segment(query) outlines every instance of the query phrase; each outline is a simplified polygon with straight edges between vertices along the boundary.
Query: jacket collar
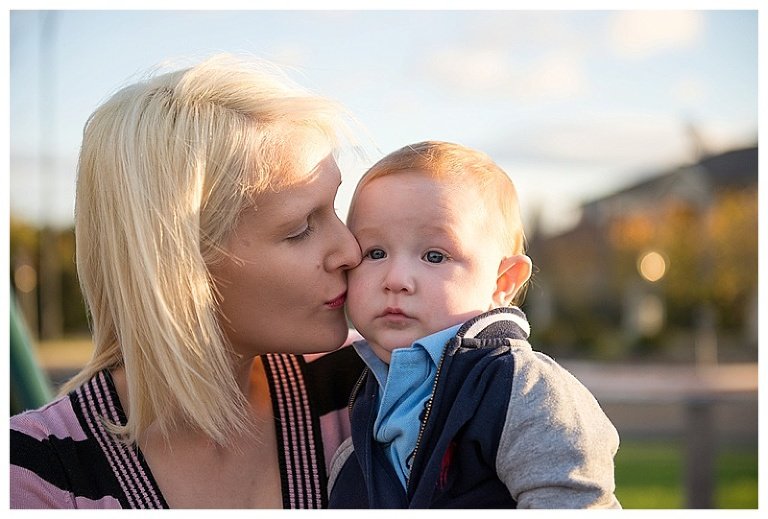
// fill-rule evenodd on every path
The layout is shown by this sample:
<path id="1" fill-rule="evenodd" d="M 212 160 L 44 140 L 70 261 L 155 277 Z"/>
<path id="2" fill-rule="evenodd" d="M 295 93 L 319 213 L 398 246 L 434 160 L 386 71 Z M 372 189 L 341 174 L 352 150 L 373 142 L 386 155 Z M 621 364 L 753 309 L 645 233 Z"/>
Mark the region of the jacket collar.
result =
<path id="1" fill-rule="evenodd" d="M 525 315 L 518 307 L 502 307 L 484 313 L 470 320 L 463 324 L 457 333 L 458 337 L 466 339 L 482 339 L 502 336 L 517 339 L 527 340 L 530 333 L 530 327 Z"/>

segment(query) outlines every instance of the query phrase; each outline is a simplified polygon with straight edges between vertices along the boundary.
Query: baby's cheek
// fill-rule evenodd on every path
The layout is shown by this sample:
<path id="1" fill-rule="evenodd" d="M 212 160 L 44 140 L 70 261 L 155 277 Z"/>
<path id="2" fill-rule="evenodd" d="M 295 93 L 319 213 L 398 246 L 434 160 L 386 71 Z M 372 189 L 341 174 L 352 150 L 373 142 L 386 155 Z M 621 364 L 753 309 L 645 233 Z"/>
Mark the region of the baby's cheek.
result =
<path id="1" fill-rule="evenodd" d="M 354 272 L 358 269 L 354 269 L 347 272 L 347 278 L 348 283 L 347 290 L 347 302 L 348 304 L 356 303 L 361 294 L 365 290 L 362 286 L 362 282 L 364 278 L 358 272 Z"/>
<path id="2" fill-rule="evenodd" d="M 346 307 L 347 313 L 350 319 L 357 320 L 365 308 L 367 302 L 370 298 L 369 290 L 366 288 L 365 277 L 359 274 L 349 270 L 348 275 L 348 281 Z"/>

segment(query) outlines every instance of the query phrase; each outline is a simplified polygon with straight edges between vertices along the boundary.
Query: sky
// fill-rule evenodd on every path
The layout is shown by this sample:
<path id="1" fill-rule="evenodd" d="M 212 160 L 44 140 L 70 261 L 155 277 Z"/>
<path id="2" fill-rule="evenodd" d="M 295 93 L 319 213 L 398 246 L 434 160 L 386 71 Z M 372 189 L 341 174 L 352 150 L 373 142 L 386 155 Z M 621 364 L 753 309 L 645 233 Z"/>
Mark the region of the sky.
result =
<path id="1" fill-rule="evenodd" d="M 9 11 L 10 100 L 10 213 L 37 223 L 72 224 L 76 162 L 83 126 L 91 112 L 114 92 L 160 63 L 188 63 L 218 52 L 247 53 L 285 65 L 298 82 L 347 106 L 361 123 L 375 146 L 370 162 L 406 144 L 428 139 L 452 141 L 485 151 L 510 175 L 518 189 L 527 225 L 537 216 L 546 234 L 561 232 L 577 221 L 579 205 L 647 177 L 693 161 L 693 133 L 710 153 L 756 144 L 758 121 L 758 13 L 754 10 L 617 10 L 465 10 L 356 10 L 100 11 Z M 343 185 L 336 205 L 344 217 L 355 183 L 368 164 L 343 164 Z"/>

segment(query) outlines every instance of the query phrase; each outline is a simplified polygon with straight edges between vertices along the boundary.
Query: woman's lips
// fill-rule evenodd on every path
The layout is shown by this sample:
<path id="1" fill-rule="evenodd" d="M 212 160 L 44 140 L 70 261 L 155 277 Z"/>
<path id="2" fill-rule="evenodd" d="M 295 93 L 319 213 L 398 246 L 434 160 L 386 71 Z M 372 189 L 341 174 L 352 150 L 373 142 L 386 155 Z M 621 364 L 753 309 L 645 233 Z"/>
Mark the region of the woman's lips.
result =
<path id="1" fill-rule="evenodd" d="M 333 309 L 338 308 L 343 306 L 346 300 L 346 291 L 335 298 L 325 303 L 327 306 Z"/>

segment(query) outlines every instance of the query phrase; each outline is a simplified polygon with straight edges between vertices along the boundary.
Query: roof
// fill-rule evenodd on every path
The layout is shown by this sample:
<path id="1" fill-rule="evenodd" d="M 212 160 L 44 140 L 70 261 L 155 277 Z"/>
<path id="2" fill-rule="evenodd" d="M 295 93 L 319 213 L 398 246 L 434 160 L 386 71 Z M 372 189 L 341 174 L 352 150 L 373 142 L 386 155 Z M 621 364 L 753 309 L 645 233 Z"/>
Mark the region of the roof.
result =
<path id="1" fill-rule="evenodd" d="M 705 157 L 696 164 L 667 171 L 607 195 L 586 203 L 582 206 L 585 215 L 603 213 L 607 210 L 613 212 L 620 207 L 625 210 L 639 204 L 646 205 L 650 202 L 655 203 L 671 195 L 690 200 L 695 203 L 706 203 L 713 192 L 729 189 L 736 189 L 756 185 L 758 180 L 758 148 L 754 146 Z"/>

